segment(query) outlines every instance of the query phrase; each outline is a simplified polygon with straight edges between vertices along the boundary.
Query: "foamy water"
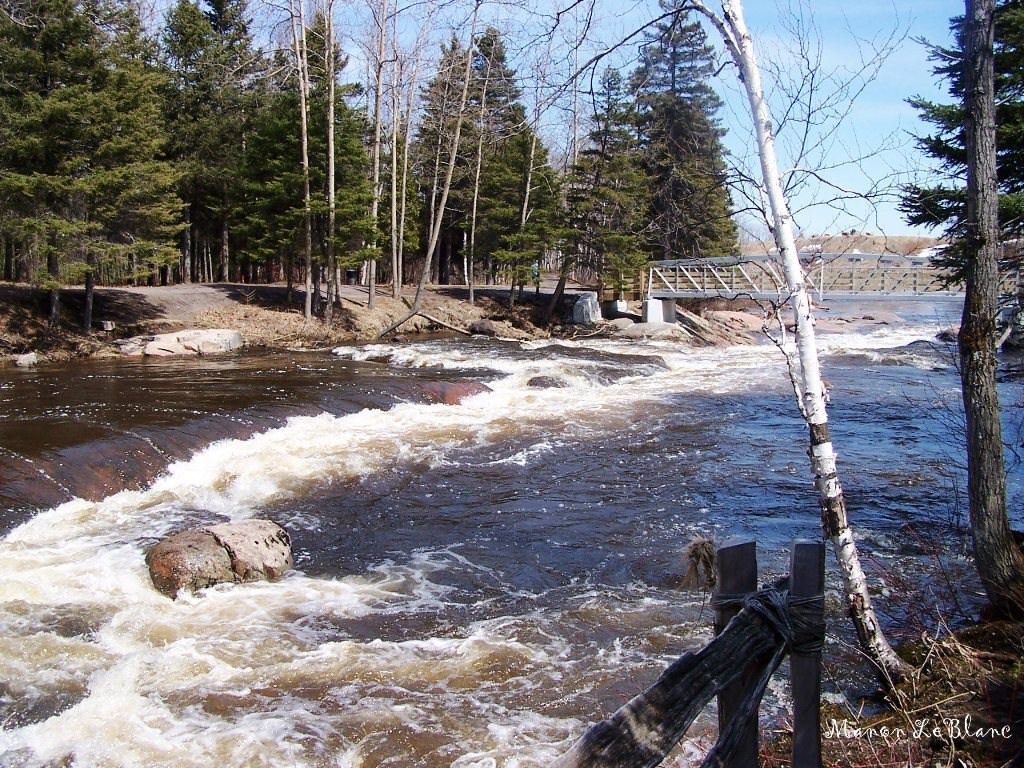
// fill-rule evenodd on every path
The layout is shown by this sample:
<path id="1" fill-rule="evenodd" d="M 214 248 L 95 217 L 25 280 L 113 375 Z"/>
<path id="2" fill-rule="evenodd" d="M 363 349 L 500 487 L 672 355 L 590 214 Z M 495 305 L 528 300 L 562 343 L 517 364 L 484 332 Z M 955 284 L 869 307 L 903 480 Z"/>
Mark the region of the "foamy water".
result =
<path id="1" fill-rule="evenodd" d="M 457 372 L 491 387 L 453 406 L 410 401 L 353 411 L 294 417 L 250 437 L 217 441 L 166 468 L 152 483 L 95 500 L 75 499 L 40 512 L 0 540 L 0 677 L 6 717 L 0 736 L 0 762 L 11 765 L 154 766 L 542 766 L 566 748 L 583 730 L 653 679 L 668 660 L 708 640 L 706 594 L 678 590 L 679 551 L 692 536 L 763 524 L 720 516 L 724 505 L 761 497 L 765 479 L 780 493 L 807 494 L 800 449 L 754 450 L 734 468 L 723 465 L 736 450 L 720 443 L 714 414 L 696 417 L 711 402 L 741 414 L 754 397 L 770 402 L 768 433 L 788 420 L 790 389 L 781 355 L 768 346 L 696 350 L 669 343 L 595 342 L 442 342 L 341 348 L 319 365 L 328 378 L 334 365 L 376 366 L 366 371 Z M 279 582 L 217 587 L 170 601 L 151 588 L 144 551 L 164 534 L 192 525 L 266 515 L 285 523 L 299 546 L 298 568 Z M 848 356 L 899 347 L 932 331 L 922 327 L 827 338 L 824 353 Z M 674 762 L 682 766 L 697 758 L 712 721 L 706 716 Z M 716 478 L 755 473 L 726 503 Z M 784 521 L 774 520 L 769 538 L 791 538 Z M 797 527 L 815 524 L 813 498 Z M 775 568 L 785 555 L 775 552 L 765 562 Z"/>

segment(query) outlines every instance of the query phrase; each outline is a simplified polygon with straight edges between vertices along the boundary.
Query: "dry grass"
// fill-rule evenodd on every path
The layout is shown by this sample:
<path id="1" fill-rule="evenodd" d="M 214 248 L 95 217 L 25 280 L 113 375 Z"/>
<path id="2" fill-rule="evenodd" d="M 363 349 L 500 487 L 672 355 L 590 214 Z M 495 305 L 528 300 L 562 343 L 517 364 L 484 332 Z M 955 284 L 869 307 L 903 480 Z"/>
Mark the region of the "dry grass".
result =
<path id="1" fill-rule="evenodd" d="M 996 768 L 1024 765 L 1024 624 L 1013 622 L 988 622 L 954 633 L 944 628 L 938 636 L 923 635 L 918 642 L 904 646 L 900 652 L 913 666 L 914 671 L 890 698 L 885 712 L 868 716 L 832 705 L 823 709 L 823 765 L 847 768 L 901 766 L 934 766 Z M 790 734 L 785 732 L 762 748 L 761 765 L 770 768 L 789 765 Z"/>
<path id="2" fill-rule="evenodd" d="M 0 356 L 36 351 L 53 361 L 92 355 L 116 354 L 113 339 L 193 328 L 232 328 L 240 331 L 247 347 L 268 348 L 311 348 L 375 340 L 382 331 L 409 313 L 409 297 L 400 300 L 377 294 L 373 309 L 367 306 L 365 289 L 348 289 L 329 324 L 318 318 L 306 321 L 300 307 L 287 301 L 287 291 L 284 287 L 264 286 L 196 285 L 159 288 L 98 288 L 94 318 L 116 320 L 116 330 L 109 336 L 98 332 L 87 336 L 78 330 L 83 302 L 81 290 L 62 290 L 60 327 L 51 330 L 47 321 L 48 303 L 47 292 L 30 286 L 0 284 Z M 473 320 L 491 319 L 498 334 L 510 338 L 527 338 L 546 334 L 533 324 L 530 308 L 509 309 L 488 295 L 479 296 L 474 304 L 432 290 L 424 297 L 422 313 L 411 318 L 396 331 L 401 335 L 423 334 L 452 328 L 465 329 Z"/>

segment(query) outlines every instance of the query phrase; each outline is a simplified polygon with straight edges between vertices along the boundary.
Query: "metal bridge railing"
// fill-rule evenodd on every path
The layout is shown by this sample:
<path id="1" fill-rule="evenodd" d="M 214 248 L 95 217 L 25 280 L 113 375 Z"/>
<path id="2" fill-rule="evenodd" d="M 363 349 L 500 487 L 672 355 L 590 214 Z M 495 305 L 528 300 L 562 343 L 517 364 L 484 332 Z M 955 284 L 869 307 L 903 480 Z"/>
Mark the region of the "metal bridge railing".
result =
<path id="1" fill-rule="evenodd" d="M 814 255 L 804 263 L 805 284 L 817 301 L 838 296 L 876 296 L 908 297 L 932 295 L 958 296 L 963 294 L 962 285 L 950 284 L 948 271 L 926 261 L 890 256 L 822 253 Z M 775 256 L 731 256 L 725 257 L 652 262 L 648 271 L 646 298 L 740 298 L 770 299 L 784 296 L 788 293 L 781 263 Z"/>

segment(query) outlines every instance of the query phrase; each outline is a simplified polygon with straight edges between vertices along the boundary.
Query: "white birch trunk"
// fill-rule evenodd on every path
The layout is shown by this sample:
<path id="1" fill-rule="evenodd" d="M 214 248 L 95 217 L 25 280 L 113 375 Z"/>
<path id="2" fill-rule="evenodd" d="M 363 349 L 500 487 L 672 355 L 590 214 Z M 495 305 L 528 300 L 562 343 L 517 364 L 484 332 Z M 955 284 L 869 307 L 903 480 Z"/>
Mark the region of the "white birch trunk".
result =
<path id="1" fill-rule="evenodd" d="M 397 46 L 397 10 L 393 17 L 392 40 L 391 124 L 390 215 L 389 227 L 391 250 L 392 298 L 400 298 L 401 278 L 398 239 L 399 235 L 398 212 L 399 200 L 398 193 L 400 118 L 400 75 L 399 54 Z"/>
<path id="2" fill-rule="evenodd" d="M 306 28 L 303 4 L 303 0 L 295 0 L 291 15 L 291 27 L 299 81 L 301 146 L 304 189 L 304 227 L 305 231 L 304 252 L 305 289 L 304 320 L 310 320 L 312 316 L 312 243 L 308 133 L 309 74 L 306 47 Z"/>
<path id="3" fill-rule="evenodd" d="M 486 108 L 488 88 L 490 82 L 491 62 L 488 58 L 482 90 L 479 114 L 480 129 L 477 148 L 470 222 L 470 227 L 466 260 L 466 280 L 469 293 L 469 300 L 471 304 L 475 302 L 473 270 L 475 260 L 476 230 L 478 212 L 478 207 L 483 151 L 486 133 Z"/>
<path id="4" fill-rule="evenodd" d="M 396 299 L 400 297 L 404 270 L 404 238 L 407 220 L 407 202 L 410 165 L 410 156 L 412 140 L 412 116 L 416 89 L 418 82 L 418 61 L 414 64 L 413 72 L 408 85 L 406 108 L 403 120 L 403 140 L 402 147 L 400 199 L 400 209 L 397 238 L 398 242 L 396 284 L 393 290 L 393 294 Z"/>
<path id="5" fill-rule="evenodd" d="M 368 307 L 373 308 L 375 303 L 376 281 L 376 250 L 378 246 L 378 219 L 382 192 L 380 180 L 381 170 L 382 120 L 384 53 L 387 41 L 387 32 L 388 0 L 380 0 L 376 15 L 377 33 L 377 41 L 375 67 L 372 162 L 372 193 L 371 218 L 374 228 L 371 243 L 371 257 L 367 266 L 368 276 Z"/>
<path id="6" fill-rule="evenodd" d="M 738 69 L 749 100 L 757 140 L 765 193 L 771 210 L 773 233 L 782 260 L 795 321 L 798 368 L 798 405 L 810 431 L 810 458 L 820 505 L 824 532 L 833 544 L 843 577 L 848 607 L 863 650 L 877 667 L 884 683 L 890 686 L 906 674 L 906 665 L 895 653 L 884 636 L 873 608 L 845 507 L 845 500 L 839 480 L 826 410 L 814 328 L 814 318 L 796 246 L 792 218 L 783 189 L 776 153 L 772 120 L 766 101 L 752 41 L 744 19 L 741 0 L 722 0 L 723 18 L 714 14 L 699 2 L 693 6 L 706 16 L 722 35 Z"/>
<path id="7" fill-rule="evenodd" d="M 339 287 L 335 240 L 336 229 L 335 126 L 335 104 L 336 100 L 335 67 L 335 47 L 333 17 L 333 0 L 326 0 L 324 5 L 325 23 L 325 67 L 328 80 L 327 119 L 327 181 L 328 215 L 327 249 L 328 275 L 327 306 L 323 317 L 326 323 L 332 322 L 334 304 L 339 294 Z"/>
<path id="8" fill-rule="evenodd" d="M 420 312 L 422 305 L 422 293 L 430 274 L 433 257 L 437 248 L 443 221 L 443 213 L 446 206 L 458 157 L 458 153 L 465 116 L 472 70 L 472 57 L 476 32 L 476 26 L 481 0 L 477 0 L 474 6 L 463 74 L 462 86 L 453 134 L 448 148 L 449 152 L 444 182 L 440 190 L 440 198 L 435 209 L 431 211 L 432 223 L 423 267 L 412 306 L 408 314 L 382 331 L 379 336 L 384 336 L 390 333 Z"/>

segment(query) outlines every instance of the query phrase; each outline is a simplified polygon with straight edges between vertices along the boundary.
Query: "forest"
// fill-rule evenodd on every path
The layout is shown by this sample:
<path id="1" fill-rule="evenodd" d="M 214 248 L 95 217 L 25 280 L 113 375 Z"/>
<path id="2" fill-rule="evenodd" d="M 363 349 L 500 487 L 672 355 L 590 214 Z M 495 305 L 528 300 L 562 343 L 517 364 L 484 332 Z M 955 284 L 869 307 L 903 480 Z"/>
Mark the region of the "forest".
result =
<path id="1" fill-rule="evenodd" d="M 471 8 L 463 30 L 430 52 L 424 39 L 433 11 L 426 14 L 419 41 L 398 34 L 401 10 L 386 0 L 367 5 L 373 21 L 364 46 L 344 51 L 337 31 L 353 10 L 340 2 L 253 7 L 247 0 L 182 0 L 145 16 L 136 0 L 45 0 L 26 4 L 8 3 L 0 19 L 0 115 L 0 236 L 3 242 L 3 279 L 45 286 L 206 281 L 307 283 L 329 298 L 341 280 L 399 285 L 423 278 L 438 283 L 526 283 L 540 267 L 565 274 L 577 269 L 612 287 L 653 257 L 725 254 L 737 244 L 718 120 L 719 100 L 707 81 L 716 63 L 700 23 L 666 3 L 663 19 L 648 29 L 639 63 L 628 72 L 598 65 L 587 104 L 576 104 L 570 146 L 554 158 L 539 129 L 541 100 L 524 100 L 524 83 L 508 62 L 508 37 Z M 264 26 L 271 20 L 273 49 L 260 48 L 254 32 L 256 10 Z M 369 82 L 356 82 L 352 54 L 363 59 Z"/>

